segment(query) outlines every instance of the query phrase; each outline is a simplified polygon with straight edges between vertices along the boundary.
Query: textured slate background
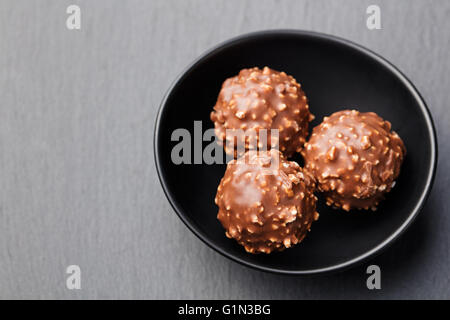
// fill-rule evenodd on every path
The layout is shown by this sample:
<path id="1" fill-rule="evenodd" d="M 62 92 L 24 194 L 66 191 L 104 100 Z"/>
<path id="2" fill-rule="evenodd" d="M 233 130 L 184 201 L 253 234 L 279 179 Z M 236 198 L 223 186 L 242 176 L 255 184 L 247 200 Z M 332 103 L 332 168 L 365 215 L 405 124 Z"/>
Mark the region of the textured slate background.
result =
<path id="1" fill-rule="evenodd" d="M 448 192 L 450 165 L 446 158 L 449 153 L 450 123 L 449 101 L 450 1 L 420 1 L 344 1 L 302 0 L 158 1 L 46 1 L 2 0 L 0 4 L 0 298 L 268 298 L 450 298 L 449 257 L 450 223 Z M 312 30 L 338 35 L 368 47 L 394 63 L 413 81 L 429 105 L 436 123 L 439 141 L 440 161 L 433 191 L 421 215 L 408 232 L 392 248 L 372 261 L 382 267 L 382 290 L 375 292 L 366 289 L 365 265 L 340 274 L 309 278 L 295 278 L 262 273 L 233 263 L 211 250 L 189 232 L 174 213 L 164 196 L 155 172 L 152 141 L 156 112 L 165 91 L 179 72 L 205 50 L 228 38 L 251 31 L 275 28 L 294 28 Z M 79 264 L 82 270 L 82 290 L 69 291 L 65 287 L 65 267 L 70 264 Z M 66 6 L 80 4 L 82 12 L 82 31 L 70 31 L 65 28 Z M 378 3 L 382 11 L 382 31 L 369 31 L 365 25 L 367 5 Z"/>

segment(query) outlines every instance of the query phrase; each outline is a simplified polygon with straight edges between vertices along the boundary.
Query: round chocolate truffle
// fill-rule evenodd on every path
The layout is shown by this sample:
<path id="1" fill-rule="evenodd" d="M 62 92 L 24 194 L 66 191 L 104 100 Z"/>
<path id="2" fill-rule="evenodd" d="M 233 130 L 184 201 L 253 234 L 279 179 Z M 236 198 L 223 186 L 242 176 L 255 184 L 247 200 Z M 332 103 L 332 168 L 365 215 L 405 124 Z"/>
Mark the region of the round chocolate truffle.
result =
<path id="1" fill-rule="evenodd" d="M 290 157 L 293 153 L 301 151 L 308 133 L 308 124 L 314 117 L 310 112 L 306 96 L 295 79 L 284 72 L 279 72 L 266 67 L 262 70 L 256 68 L 244 69 L 237 76 L 227 79 L 223 84 L 216 103 L 210 117 L 215 126 L 215 131 L 220 143 L 224 142 L 224 147 L 227 154 L 239 156 L 246 150 L 260 148 L 264 145 L 265 150 L 278 147 L 286 157 Z M 274 133 L 271 138 L 273 128 L 278 130 L 278 138 Z M 260 129 L 265 129 L 266 136 L 260 135 Z M 238 148 L 239 143 L 242 148 Z"/>
<path id="2" fill-rule="evenodd" d="M 394 185 L 406 152 L 403 142 L 396 132 L 391 131 L 391 124 L 372 112 L 362 113 L 355 110 L 345 110 L 334 113 L 330 117 L 325 117 L 322 123 L 313 129 L 313 133 L 302 152 L 305 160 L 305 166 L 316 178 L 319 191 L 323 192 L 328 205 L 343 209 L 347 211 L 351 209 L 369 209 L 375 210 L 378 204 L 391 189 Z"/>
<path id="3" fill-rule="evenodd" d="M 239 159 L 230 161 L 224 176 L 219 185 L 215 201 L 219 208 L 217 217 L 225 229 L 227 238 L 233 238 L 244 247 L 247 252 L 254 253 L 280 251 L 298 243 L 303 240 L 310 228 L 313 221 L 318 219 L 316 208 L 317 197 L 312 193 L 315 189 L 315 181 L 312 175 L 302 170 L 296 162 L 287 161 L 278 150 L 273 149 L 269 151 L 248 151 Z"/>

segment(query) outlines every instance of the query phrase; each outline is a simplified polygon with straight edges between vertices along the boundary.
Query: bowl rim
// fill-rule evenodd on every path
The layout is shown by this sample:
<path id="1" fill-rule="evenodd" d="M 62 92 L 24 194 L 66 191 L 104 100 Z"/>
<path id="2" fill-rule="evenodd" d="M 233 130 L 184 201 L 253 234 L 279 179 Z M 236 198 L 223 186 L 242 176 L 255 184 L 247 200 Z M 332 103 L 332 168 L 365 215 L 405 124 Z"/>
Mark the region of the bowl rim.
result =
<path id="1" fill-rule="evenodd" d="M 219 43 L 199 56 L 185 68 L 176 78 L 167 90 L 159 107 L 155 124 L 153 141 L 154 157 L 158 176 L 164 192 L 170 204 L 178 216 L 183 222 L 195 235 L 212 249 L 235 262 L 257 270 L 279 274 L 290 275 L 310 275 L 332 273 L 357 266 L 381 253 L 399 238 L 415 219 L 423 207 L 429 195 L 432 188 L 436 172 L 438 156 L 438 148 L 436 131 L 430 111 L 421 95 L 412 83 L 400 70 L 387 60 L 373 51 L 351 41 L 337 36 L 313 31 L 290 29 L 270 29 L 242 34 Z M 196 66 L 200 64 L 206 59 L 231 46 L 253 39 L 271 35 L 294 35 L 314 38 L 335 43 L 339 45 L 349 47 L 374 60 L 385 67 L 406 86 L 416 100 L 425 119 L 431 150 L 430 155 L 431 163 L 424 189 L 414 208 L 404 222 L 389 236 L 373 248 L 362 254 L 349 260 L 326 267 L 303 270 L 291 270 L 264 266 L 244 260 L 212 243 L 202 231 L 192 223 L 178 204 L 166 183 L 159 153 L 159 133 L 161 129 L 161 119 L 169 97 L 173 91 Z"/>

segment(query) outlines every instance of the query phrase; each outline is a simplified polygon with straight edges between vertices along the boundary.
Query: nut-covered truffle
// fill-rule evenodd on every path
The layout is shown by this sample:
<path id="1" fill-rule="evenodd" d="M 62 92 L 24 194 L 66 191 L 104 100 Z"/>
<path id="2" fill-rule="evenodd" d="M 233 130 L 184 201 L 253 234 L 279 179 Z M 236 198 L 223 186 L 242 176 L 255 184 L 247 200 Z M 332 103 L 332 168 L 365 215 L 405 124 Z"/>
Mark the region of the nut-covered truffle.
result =
<path id="1" fill-rule="evenodd" d="M 324 117 L 324 121 L 314 129 L 311 137 L 302 152 L 305 160 L 305 166 L 316 178 L 319 191 L 323 191 L 328 205 L 341 208 L 347 211 L 351 209 L 370 209 L 375 210 L 379 202 L 394 185 L 406 152 L 404 145 L 397 133 L 391 130 L 391 124 L 372 112 L 362 113 L 355 110 L 345 110 L 334 113 L 328 117 Z"/>
<path id="2" fill-rule="evenodd" d="M 273 149 L 269 151 L 248 151 L 239 159 L 230 161 L 224 176 L 219 185 L 215 201 L 219 208 L 218 217 L 226 231 L 226 236 L 234 239 L 245 248 L 247 252 L 256 253 L 270 253 L 276 250 L 280 251 L 298 243 L 303 240 L 310 228 L 313 221 L 318 219 L 316 208 L 317 199 L 313 193 L 315 186 L 315 181 L 312 175 L 302 170 L 296 162 L 287 161 L 278 150 Z"/>
<path id="3" fill-rule="evenodd" d="M 223 84 L 213 111 L 210 116 L 215 126 L 215 132 L 220 141 L 225 141 L 225 150 L 229 155 L 239 156 L 246 150 L 260 148 L 270 149 L 277 147 L 285 156 L 289 157 L 295 152 L 300 152 L 308 132 L 308 124 L 315 117 L 310 113 L 306 96 L 295 79 L 284 72 L 279 72 L 266 67 L 262 70 L 255 68 L 241 70 L 238 76 L 227 79 Z M 277 129 L 279 137 L 271 137 L 271 129 Z M 238 134 L 238 130 L 256 133 L 254 135 Z M 266 130 L 267 138 L 258 134 L 262 128 Z M 241 143 L 242 149 L 236 147 Z"/>

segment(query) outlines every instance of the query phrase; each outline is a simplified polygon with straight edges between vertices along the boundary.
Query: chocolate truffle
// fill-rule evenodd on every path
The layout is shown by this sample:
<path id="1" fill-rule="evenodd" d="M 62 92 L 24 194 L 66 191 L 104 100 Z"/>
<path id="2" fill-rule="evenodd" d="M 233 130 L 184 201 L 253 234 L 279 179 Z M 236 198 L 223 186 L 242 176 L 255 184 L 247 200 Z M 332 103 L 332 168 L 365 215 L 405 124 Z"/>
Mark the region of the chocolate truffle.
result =
<path id="1" fill-rule="evenodd" d="M 269 151 L 248 151 L 239 159 L 230 161 L 224 176 L 219 185 L 215 201 L 219 208 L 217 217 L 225 229 L 227 238 L 233 238 L 244 247 L 247 252 L 254 253 L 279 251 L 301 242 L 309 230 L 313 221 L 318 219 L 316 208 L 317 199 L 313 192 L 315 188 L 315 181 L 312 175 L 303 170 L 296 162 L 287 161 L 278 150 L 273 149 Z"/>
<path id="2" fill-rule="evenodd" d="M 391 189 L 394 185 L 406 152 L 403 142 L 396 132 L 391 130 L 391 124 L 372 112 L 362 113 L 355 110 L 345 110 L 334 113 L 330 117 L 325 117 L 322 123 L 313 129 L 313 133 L 302 152 L 305 160 L 305 166 L 316 178 L 319 191 L 323 192 L 328 205 L 343 209 L 347 211 L 351 209 L 369 209 L 375 210 L 378 204 Z"/>
<path id="3" fill-rule="evenodd" d="M 279 72 L 266 67 L 262 70 L 256 68 L 244 69 L 237 76 L 227 79 L 223 84 L 216 103 L 210 117 L 215 126 L 215 132 L 220 142 L 225 142 L 225 150 L 227 154 L 239 156 L 246 150 L 260 148 L 264 145 L 265 150 L 277 147 L 282 151 L 285 156 L 290 157 L 293 153 L 301 151 L 308 133 L 308 124 L 315 117 L 310 113 L 306 96 L 295 79 L 284 72 Z M 278 129 L 278 138 L 271 138 L 271 129 Z M 237 134 L 239 129 L 244 132 L 250 130 L 255 135 Z M 266 129 L 266 139 L 258 134 L 260 129 Z M 242 147 L 242 150 L 236 147 L 239 143 Z"/>

